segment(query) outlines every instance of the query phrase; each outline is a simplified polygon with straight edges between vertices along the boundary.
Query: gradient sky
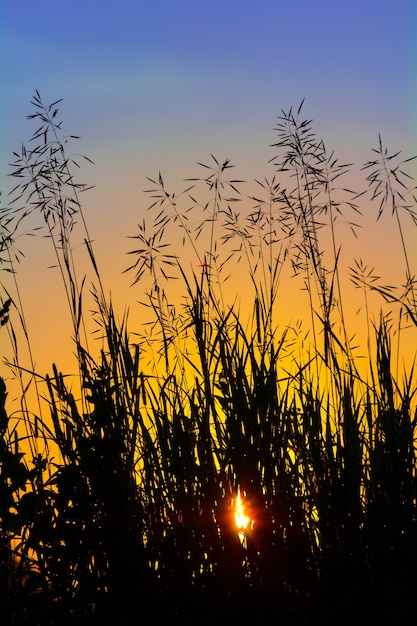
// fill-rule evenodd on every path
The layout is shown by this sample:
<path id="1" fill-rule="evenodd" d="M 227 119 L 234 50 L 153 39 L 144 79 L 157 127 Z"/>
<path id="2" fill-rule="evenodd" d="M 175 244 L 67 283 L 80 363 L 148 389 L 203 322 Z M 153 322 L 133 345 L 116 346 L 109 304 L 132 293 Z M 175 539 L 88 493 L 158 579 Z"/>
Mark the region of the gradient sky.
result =
<path id="1" fill-rule="evenodd" d="M 25 120 L 35 88 L 47 102 L 62 98 L 63 132 L 82 136 L 73 149 L 92 158 L 96 165 L 83 167 L 78 180 L 97 185 L 84 199 L 84 210 L 97 247 L 99 262 L 114 292 L 130 283 L 119 275 L 129 262 L 124 253 L 132 247 L 127 238 L 142 218 L 147 201 L 141 192 L 148 186 L 144 177 L 156 175 L 161 169 L 169 185 L 196 173 L 195 162 L 206 161 L 211 152 L 220 159 L 231 158 L 239 178 L 252 179 L 271 174 L 266 164 L 273 154 L 269 145 L 274 142 L 276 115 L 305 99 L 305 114 L 315 120 L 315 129 L 330 149 L 334 148 L 342 160 L 368 161 L 380 131 L 386 143 L 410 156 L 416 152 L 417 105 L 417 6 L 414 0 L 351 0 L 347 2 L 299 0 L 149 0 L 0 0 L 1 127 L 0 178 L 4 206 L 13 181 L 7 178 L 12 151 L 28 140 L 34 128 Z M 63 296 L 51 273 L 44 270 L 50 262 L 44 241 L 21 240 L 27 257 L 21 268 L 21 283 L 28 289 L 27 304 L 34 323 Z M 390 236 L 388 224 L 365 241 L 366 248 L 383 249 Z M 46 350 L 37 357 L 43 368 L 50 360 Z M 38 329 L 39 346 L 45 346 L 45 330 Z"/>

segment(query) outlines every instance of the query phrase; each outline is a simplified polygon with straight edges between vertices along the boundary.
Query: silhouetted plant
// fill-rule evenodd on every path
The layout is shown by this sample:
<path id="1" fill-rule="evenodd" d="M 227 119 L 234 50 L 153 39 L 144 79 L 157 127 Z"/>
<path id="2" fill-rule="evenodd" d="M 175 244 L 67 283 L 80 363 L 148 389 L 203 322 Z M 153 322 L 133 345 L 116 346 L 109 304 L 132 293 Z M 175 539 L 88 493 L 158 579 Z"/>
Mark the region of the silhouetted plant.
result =
<path id="1" fill-rule="evenodd" d="M 0 323 L 15 345 L 12 367 L 43 389 L 42 411 L 23 404 L 19 416 L 7 417 L 4 387 L 0 387 L 0 520 L 2 592 L 10 624 L 127 623 L 136 612 L 146 624 L 178 619 L 185 623 L 270 623 L 272 615 L 286 624 L 332 623 L 342 615 L 346 619 L 388 617 L 396 623 L 412 615 L 416 535 L 416 389 L 414 367 L 399 381 L 392 375 L 390 313 L 381 316 L 373 349 L 367 293 L 375 288 L 389 302 L 399 302 L 413 322 L 415 316 L 410 261 L 405 252 L 406 276 L 411 286 L 407 297 L 392 296 L 362 260 L 350 266 L 354 285 L 363 289 L 367 330 L 368 371 L 360 376 L 343 305 L 345 300 L 336 226 L 346 207 L 359 215 L 358 196 L 343 188 L 344 204 L 339 200 L 335 181 L 347 171 L 314 135 L 311 122 L 291 110 L 278 118 L 274 178 L 257 183 L 258 193 L 250 196 L 251 209 L 242 208 L 241 180 L 229 177 L 230 160 L 200 164 L 205 175 L 188 180 L 183 193 L 168 192 L 161 174 L 151 181 L 149 215 L 139 223 L 129 271 L 142 290 L 144 318 L 132 334 L 126 316 L 118 321 L 110 299 L 106 297 L 78 194 L 84 187 L 75 182 L 58 118 L 57 102 L 45 107 L 37 91 L 33 103 L 40 126 L 33 135 L 33 148 L 15 156 L 16 198 L 3 212 L 2 253 L 13 260 L 14 232 L 38 209 L 50 237 L 64 284 L 79 365 L 79 379 L 74 383 L 55 366 L 45 378 L 19 362 L 17 319 L 28 341 L 20 298 L 6 290 L 0 306 Z M 85 276 L 78 268 L 70 239 L 77 217 L 84 228 L 83 238 L 95 284 L 92 289 L 96 335 L 101 339 L 98 354 L 93 354 L 85 315 Z M 281 325 L 279 311 L 288 287 L 283 278 L 287 269 L 304 280 L 311 323 Z M 236 262 L 247 267 L 249 313 L 230 287 Z M 391 177 L 405 185 L 396 170 L 389 173 L 383 149 L 369 182 L 380 192 L 381 166 L 388 178 L 382 207 L 393 189 Z M 238 532 L 234 517 L 238 496 L 244 501 L 248 524 Z M 171 300 L 170 281 L 175 278 L 183 286 L 181 302 Z M 331 253 L 325 256 L 321 234 L 326 227 L 330 231 Z M 393 212 L 400 230 L 398 194 L 393 194 Z M 11 579 L 14 553 L 19 574 Z M 21 450 L 26 438 L 31 444 L 24 455 Z M 24 421 L 24 439 L 17 431 Z"/>

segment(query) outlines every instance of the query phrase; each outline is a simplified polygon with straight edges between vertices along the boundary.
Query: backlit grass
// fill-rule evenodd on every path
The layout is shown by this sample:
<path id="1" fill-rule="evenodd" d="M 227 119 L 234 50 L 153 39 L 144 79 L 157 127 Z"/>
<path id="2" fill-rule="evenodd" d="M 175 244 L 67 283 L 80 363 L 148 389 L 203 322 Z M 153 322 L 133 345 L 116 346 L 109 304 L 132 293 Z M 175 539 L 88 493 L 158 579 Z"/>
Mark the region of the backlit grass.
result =
<path id="1" fill-rule="evenodd" d="M 162 175 L 148 180 L 151 201 L 133 236 L 127 266 L 132 282 L 132 298 L 142 300 L 138 315 L 118 317 L 105 290 L 79 197 L 86 186 L 77 184 L 58 120 L 58 102 L 45 107 L 37 91 L 32 102 L 37 127 L 29 147 L 16 154 L 12 172 L 18 186 L 1 214 L 1 269 L 12 271 L 12 281 L 2 283 L 0 315 L 2 342 L 10 341 L 12 356 L 6 366 L 22 387 L 20 410 L 8 414 L 6 385 L 0 379 L 0 555 L 1 599 L 5 624 L 113 623 L 211 623 L 305 624 L 367 619 L 404 623 L 413 614 L 417 547 L 416 490 L 416 380 L 413 364 L 402 370 L 399 338 L 406 325 L 415 342 L 417 320 L 416 283 L 404 232 L 417 224 L 409 162 L 386 150 L 381 139 L 365 169 L 368 192 L 353 192 L 338 183 L 349 172 L 315 135 L 300 109 L 282 113 L 277 121 L 273 179 L 255 182 L 255 193 L 243 198 L 241 181 L 231 175 L 231 163 L 211 157 L 200 178 L 189 179 L 180 194 L 167 191 Z M 65 289 L 78 365 L 76 381 L 60 371 L 58 355 L 48 377 L 36 372 L 20 293 L 17 239 L 28 220 L 47 231 Z M 380 213 L 391 211 L 405 270 L 397 288 L 385 285 L 360 257 L 346 266 L 338 223 L 359 231 L 362 202 L 377 201 Z M 85 304 L 90 289 L 71 242 L 76 221 L 84 229 L 83 240 L 93 278 L 93 315 Z M 349 284 L 357 288 L 366 345 L 356 345 L 347 293 Z M 286 301 L 298 297 L 301 286 L 304 304 L 299 319 L 285 321 Z M 369 297 L 377 292 L 382 310 L 377 324 L 370 315 Z M 35 389 L 37 401 L 29 406 L 27 389 Z M 22 344 L 29 358 L 22 363 Z"/>

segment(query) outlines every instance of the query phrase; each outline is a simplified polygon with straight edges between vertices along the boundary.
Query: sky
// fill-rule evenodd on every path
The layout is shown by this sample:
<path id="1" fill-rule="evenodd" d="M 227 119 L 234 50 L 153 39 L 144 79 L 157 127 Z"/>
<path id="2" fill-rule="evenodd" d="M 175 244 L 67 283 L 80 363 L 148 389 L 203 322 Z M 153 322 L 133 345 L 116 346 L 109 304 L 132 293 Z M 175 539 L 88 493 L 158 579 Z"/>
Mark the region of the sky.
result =
<path id="1" fill-rule="evenodd" d="M 148 187 L 146 177 L 156 177 L 160 169 L 171 187 L 196 174 L 196 163 L 208 161 L 211 153 L 235 164 L 237 177 L 249 180 L 271 175 L 275 123 L 282 109 L 296 108 L 305 97 L 304 114 L 314 120 L 315 131 L 343 161 L 367 162 L 380 132 L 387 145 L 412 157 L 417 143 L 417 6 L 414 0 L 351 0 L 347 2 L 298 0 L 151 0 L 0 0 L 0 78 L 2 86 L 0 101 L 0 184 L 3 208 L 14 182 L 9 177 L 12 153 L 29 140 L 34 127 L 24 118 L 33 111 L 29 101 L 37 88 L 46 103 L 63 98 L 60 109 L 64 133 L 81 136 L 72 149 L 91 158 L 96 165 L 85 163 L 78 174 L 79 180 L 96 186 L 83 197 L 83 207 L 102 270 L 120 307 L 140 298 L 136 294 L 125 297 L 130 280 L 120 272 L 130 263 L 126 255 L 132 244 L 128 239 L 144 216 L 148 202 L 142 191 Z M 18 272 L 35 338 L 37 362 L 43 372 L 48 368 L 55 350 L 62 350 L 62 316 L 54 320 L 51 311 L 58 312 L 63 296 L 58 276 L 49 269 L 51 253 L 44 238 L 22 238 L 19 243 L 26 253 Z M 393 260 L 384 252 L 393 236 L 392 225 L 387 221 L 373 228 L 362 244 L 370 263 L 389 271 Z"/>

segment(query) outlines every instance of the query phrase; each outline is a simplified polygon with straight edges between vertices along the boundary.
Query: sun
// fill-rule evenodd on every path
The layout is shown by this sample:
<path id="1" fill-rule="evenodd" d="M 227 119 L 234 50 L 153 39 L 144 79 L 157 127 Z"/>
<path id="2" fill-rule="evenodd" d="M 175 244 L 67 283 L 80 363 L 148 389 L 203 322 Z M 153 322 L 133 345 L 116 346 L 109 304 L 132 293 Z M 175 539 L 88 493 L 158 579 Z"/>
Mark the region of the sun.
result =
<path id="1" fill-rule="evenodd" d="M 247 547 L 247 537 L 249 533 L 253 530 L 254 525 L 254 521 L 247 513 L 245 508 L 245 504 L 241 496 L 240 487 L 238 487 L 236 498 L 234 505 L 234 511 L 235 525 L 238 532 L 239 539 L 244 547 Z"/>
<path id="2" fill-rule="evenodd" d="M 247 529 L 250 521 L 250 518 L 245 513 L 244 505 L 241 496 L 240 491 L 240 487 L 238 489 L 235 506 L 235 523 L 238 530 L 242 532 Z"/>

